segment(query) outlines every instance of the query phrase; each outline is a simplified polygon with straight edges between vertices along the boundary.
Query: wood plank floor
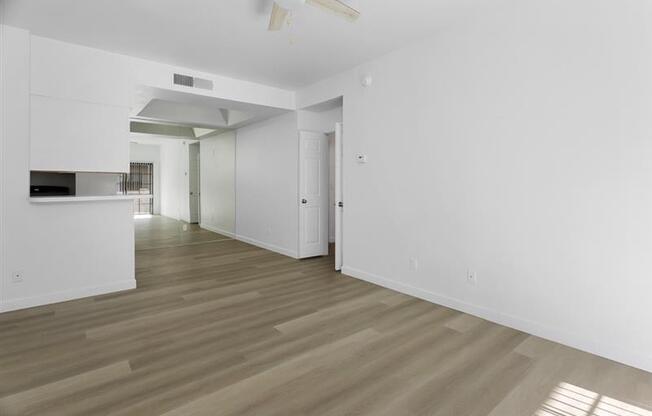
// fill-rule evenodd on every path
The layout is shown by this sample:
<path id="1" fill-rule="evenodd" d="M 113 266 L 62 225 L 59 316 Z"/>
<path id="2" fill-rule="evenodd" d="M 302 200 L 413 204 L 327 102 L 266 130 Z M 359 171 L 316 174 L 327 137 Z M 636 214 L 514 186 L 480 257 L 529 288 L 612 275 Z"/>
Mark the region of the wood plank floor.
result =
<path id="1" fill-rule="evenodd" d="M 137 218 L 135 221 L 135 242 L 137 250 L 156 248 L 174 247 L 220 241 L 231 238 L 208 231 L 201 228 L 196 224 L 190 224 L 159 216 Z"/>
<path id="2" fill-rule="evenodd" d="M 565 415 L 652 416 L 652 375 L 436 305 L 332 272 L 332 257 L 298 261 L 230 239 L 157 217 L 137 223 L 137 269 L 138 289 L 0 315 L 0 415 L 180 415 L 254 415 L 258 416 L 321 415 L 559 416 Z"/>

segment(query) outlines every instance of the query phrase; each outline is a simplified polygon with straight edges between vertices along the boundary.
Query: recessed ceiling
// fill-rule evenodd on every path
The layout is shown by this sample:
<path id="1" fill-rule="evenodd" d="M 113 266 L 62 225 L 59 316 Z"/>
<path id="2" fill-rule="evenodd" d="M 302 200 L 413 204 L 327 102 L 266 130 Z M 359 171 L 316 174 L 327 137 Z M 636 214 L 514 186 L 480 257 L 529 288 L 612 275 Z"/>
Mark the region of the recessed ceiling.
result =
<path id="1" fill-rule="evenodd" d="M 247 103 L 238 102 L 186 92 L 145 86 L 139 86 L 136 92 L 134 112 L 131 117 L 134 121 L 162 122 L 193 127 L 201 127 L 211 129 L 221 128 L 234 129 L 282 114 L 288 110 Z"/>
<path id="2" fill-rule="evenodd" d="M 232 130 L 227 128 L 220 128 L 210 129 L 191 127 L 184 125 L 178 125 L 170 123 L 163 124 L 154 122 L 132 121 L 130 123 L 130 133 L 131 141 L 138 141 L 143 138 L 154 137 L 169 139 L 201 139 L 221 134 Z"/>
<path id="3" fill-rule="evenodd" d="M 0 12 L 5 24 L 26 28 L 34 34 L 156 61 L 286 88 L 294 88 L 307 85 L 388 52 L 416 39 L 427 36 L 451 21 L 486 7 L 492 7 L 505 0 L 348 0 L 350 4 L 362 12 L 359 20 L 352 23 L 314 7 L 304 6 L 293 14 L 290 26 L 278 32 L 268 32 L 267 28 L 272 4 L 271 0 L 196 0 L 190 1 L 168 0 L 0 0 L 5 10 Z"/>

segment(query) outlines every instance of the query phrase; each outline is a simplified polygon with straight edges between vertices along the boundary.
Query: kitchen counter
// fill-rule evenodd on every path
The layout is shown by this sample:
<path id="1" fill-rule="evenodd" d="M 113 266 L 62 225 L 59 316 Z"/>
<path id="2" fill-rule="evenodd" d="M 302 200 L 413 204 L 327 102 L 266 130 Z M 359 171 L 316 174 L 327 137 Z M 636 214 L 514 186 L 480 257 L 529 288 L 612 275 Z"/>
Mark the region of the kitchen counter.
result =
<path id="1" fill-rule="evenodd" d="M 106 196 L 51 196 L 33 197 L 29 197 L 30 203 L 39 204 L 66 203 L 79 202 L 111 201 L 130 201 L 134 199 L 134 195 L 110 195 Z"/>

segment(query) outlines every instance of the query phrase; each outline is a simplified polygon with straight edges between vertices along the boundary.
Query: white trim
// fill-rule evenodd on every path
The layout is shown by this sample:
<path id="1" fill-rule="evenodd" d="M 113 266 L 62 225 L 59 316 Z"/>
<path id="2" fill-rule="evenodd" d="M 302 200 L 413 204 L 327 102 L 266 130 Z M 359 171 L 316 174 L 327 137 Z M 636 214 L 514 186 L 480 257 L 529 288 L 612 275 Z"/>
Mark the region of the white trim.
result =
<path id="1" fill-rule="evenodd" d="M 234 135 L 234 149 L 233 180 L 234 199 L 233 204 L 234 209 L 233 218 L 233 230 L 234 228 L 233 237 L 235 239 L 237 239 L 238 219 L 238 193 L 237 189 L 238 157 L 238 134 L 239 130 L 237 129 L 233 131 Z"/>
<path id="2" fill-rule="evenodd" d="M 218 227 L 211 226 L 206 224 L 201 223 L 199 224 L 200 228 L 232 238 L 236 238 L 235 233 L 221 229 Z"/>
<path id="3" fill-rule="evenodd" d="M 301 130 L 298 130 L 296 136 L 296 154 L 297 158 L 296 173 L 297 174 L 295 186 L 296 186 L 295 191 L 296 192 L 295 199 L 297 207 L 297 216 L 296 220 L 297 226 L 297 232 L 296 236 L 297 240 L 297 247 L 296 258 L 301 259 L 301 232 L 302 234 L 301 225 L 301 205 L 300 201 L 301 197 L 301 159 Z M 298 125 L 298 112 L 297 115 L 297 127 Z"/>
<path id="4" fill-rule="evenodd" d="M 255 239 L 240 235 L 236 235 L 235 238 L 237 240 L 269 250 L 292 258 L 297 259 L 299 258 L 297 252 L 293 250 L 288 249 L 271 244 L 256 240 Z"/>
<path id="5" fill-rule="evenodd" d="M 131 279 L 100 286 L 83 288 L 45 294 L 31 297 L 15 299 L 0 303 L 0 313 L 56 303 L 73 300 L 126 290 L 135 289 L 137 285 L 135 279 Z"/>
<path id="6" fill-rule="evenodd" d="M 491 309 L 469 303 L 461 300 L 425 290 L 352 267 L 345 266 L 341 269 L 343 274 L 363 280 L 424 300 L 482 318 L 486 320 L 555 342 L 647 371 L 652 373 L 652 356 L 640 352 L 623 349 L 615 344 L 606 344 L 593 341 L 589 337 L 573 332 L 568 332 L 525 319 Z"/>
<path id="7" fill-rule="evenodd" d="M 0 306 L 4 300 L 5 284 L 5 278 L 8 277 L 6 257 L 7 238 L 5 212 L 6 214 L 6 180 L 7 176 L 5 159 L 6 151 L 6 110 L 7 106 L 6 97 L 6 58 L 5 53 L 6 49 L 6 38 L 4 22 L 4 3 L 0 1 Z"/>

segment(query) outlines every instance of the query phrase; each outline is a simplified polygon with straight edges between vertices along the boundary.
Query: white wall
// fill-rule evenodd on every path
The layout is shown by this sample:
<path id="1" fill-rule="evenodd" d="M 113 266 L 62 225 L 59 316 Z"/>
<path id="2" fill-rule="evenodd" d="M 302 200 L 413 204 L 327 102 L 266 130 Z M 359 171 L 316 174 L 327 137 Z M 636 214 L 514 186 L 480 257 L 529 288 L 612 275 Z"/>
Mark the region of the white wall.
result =
<path id="1" fill-rule="evenodd" d="M 201 214 L 201 227 L 229 236 L 235 236 L 235 180 L 236 134 L 233 130 L 214 137 L 205 138 L 200 141 Z"/>
<path id="2" fill-rule="evenodd" d="M 303 130 L 314 131 L 324 133 L 335 132 L 335 124 L 343 121 L 343 107 L 339 106 L 326 111 L 313 111 L 301 110 L 297 112 L 298 124 L 298 129 Z"/>
<path id="3" fill-rule="evenodd" d="M 1 164 L 3 170 L 2 215 L 2 236 L 4 250 L 0 291 L 0 312 L 135 287 L 133 224 L 131 217 L 132 205 L 130 201 L 90 202 L 74 202 L 50 205 L 29 203 L 29 172 L 30 150 L 29 142 L 30 90 L 30 37 L 28 31 L 2 26 L 0 54 L 3 70 L 2 100 L 4 104 Z M 13 282 L 12 275 L 20 271 L 23 282 Z"/>
<path id="4" fill-rule="evenodd" d="M 175 142 L 171 142 L 166 144 L 161 144 L 160 149 L 161 167 L 160 171 L 161 179 L 161 185 L 160 189 L 161 199 L 161 215 L 180 220 L 180 205 L 179 178 L 178 173 L 180 169 L 180 157 L 177 153 L 181 150 L 176 147 Z"/>
<path id="5" fill-rule="evenodd" d="M 427 39 L 298 92 L 298 105 L 307 106 L 344 94 L 344 206 L 344 272 L 652 371 L 652 344 L 650 296 L 652 289 L 652 81 L 652 3 L 633 0 L 538 0 L 518 3 L 511 8 L 476 17 Z M 371 74 L 375 82 L 367 89 L 360 86 L 361 75 Z M 468 285 L 465 280 L 468 269 L 477 272 L 477 286 Z M 357 152 L 368 154 L 368 163 L 360 166 L 353 159 Z M 410 257 L 419 259 L 418 271 L 409 271 Z"/>
<path id="6" fill-rule="evenodd" d="M 75 174 L 75 196 L 108 196 L 115 195 L 119 193 L 122 174 L 106 173 L 99 173 L 79 172 Z"/>
<path id="7" fill-rule="evenodd" d="M 105 172 L 128 172 L 129 103 L 131 91 L 129 57 L 31 35 L 30 42 L 30 165 L 31 170 Z"/>
<path id="8" fill-rule="evenodd" d="M 236 146 L 236 230 L 238 238 L 296 258 L 298 256 L 298 148 L 297 115 L 293 112 L 242 128 L 237 131 Z"/>
<path id="9" fill-rule="evenodd" d="M 161 165 L 161 149 L 159 145 L 132 143 L 130 145 L 130 162 L 136 162 L 153 163 L 153 185 L 154 191 L 153 214 L 160 214 L 161 210 L 161 181 L 160 177 Z"/>
<path id="10" fill-rule="evenodd" d="M 6 214 L 7 210 L 7 190 L 6 179 L 8 170 L 6 162 L 7 138 L 8 99 L 12 96 L 20 98 L 22 92 L 26 88 L 24 76 L 19 76 L 17 82 L 13 83 L 14 89 L 10 90 L 7 88 L 8 70 L 12 68 L 12 77 L 24 69 L 20 63 L 27 57 L 14 57 L 15 51 L 10 55 L 8 49 L 12 43 L 17 42 L 21 45 L 20 32 L 16 34 L 19 38 L 9 42 L 7 31 L 7 26 L 3 25 L 4 5 L 0 2 L 0 311 L 4 310 L 5 294 L 6 288 L 9 284 L 9 268 L 7 264 L 7 243 L 8 243 Z M 10 59 L 17 60 L 18 64 L 8 65 Z M 25 105 L 24 101 L 20 100 L 16 104 Z"/>

